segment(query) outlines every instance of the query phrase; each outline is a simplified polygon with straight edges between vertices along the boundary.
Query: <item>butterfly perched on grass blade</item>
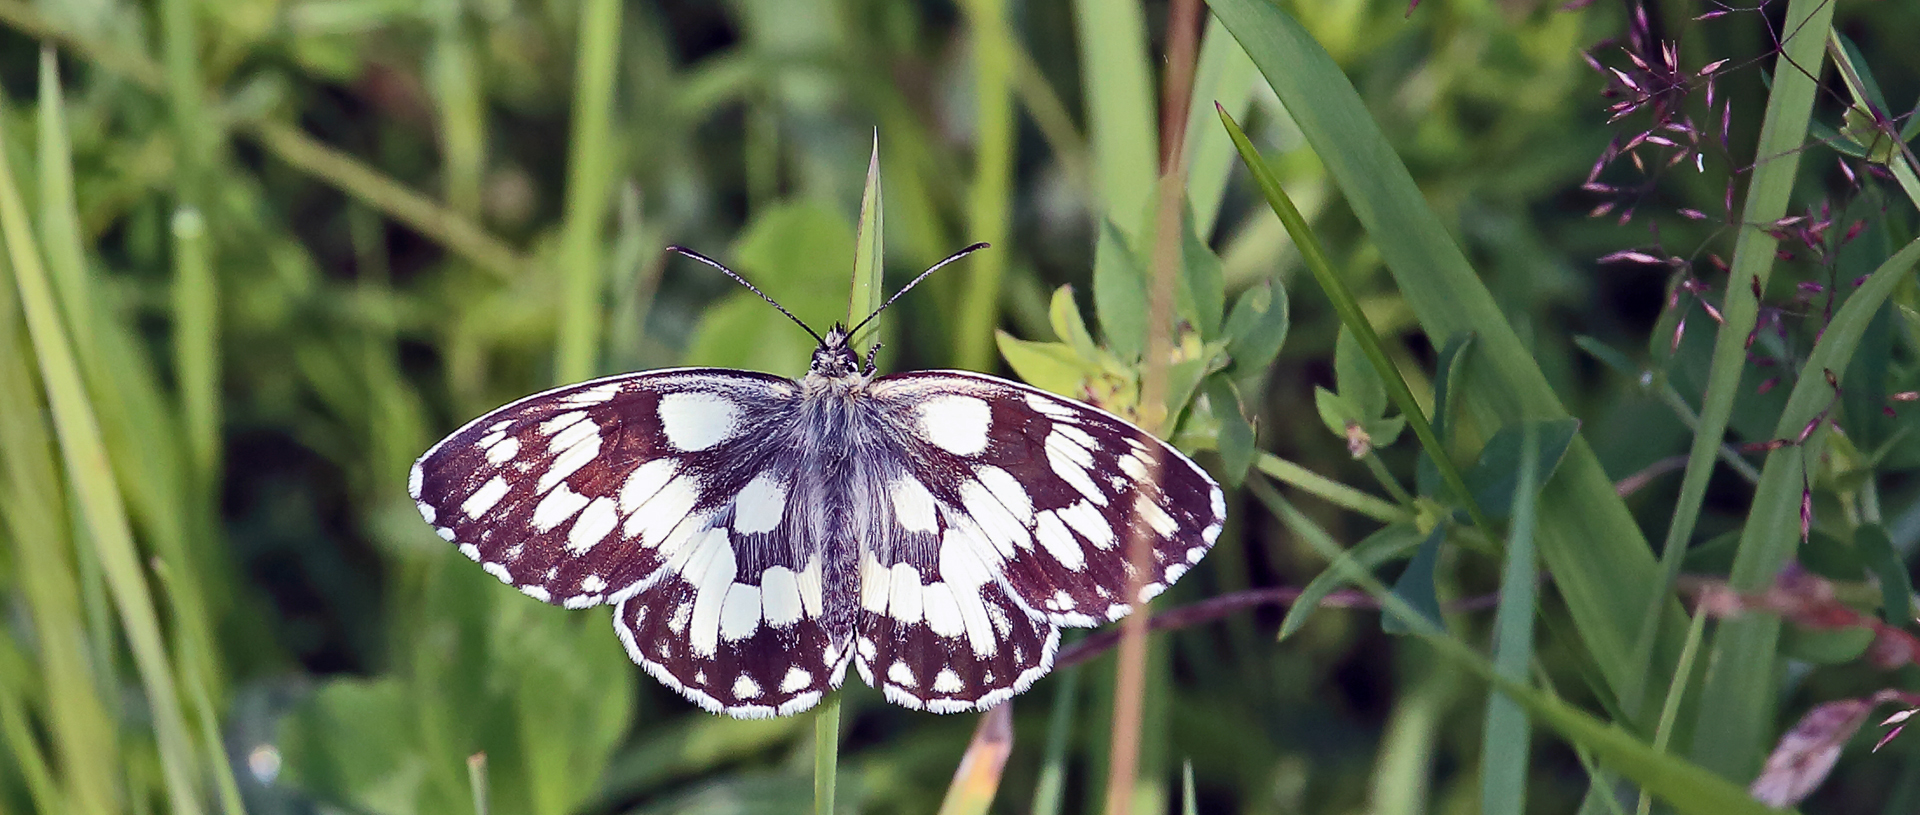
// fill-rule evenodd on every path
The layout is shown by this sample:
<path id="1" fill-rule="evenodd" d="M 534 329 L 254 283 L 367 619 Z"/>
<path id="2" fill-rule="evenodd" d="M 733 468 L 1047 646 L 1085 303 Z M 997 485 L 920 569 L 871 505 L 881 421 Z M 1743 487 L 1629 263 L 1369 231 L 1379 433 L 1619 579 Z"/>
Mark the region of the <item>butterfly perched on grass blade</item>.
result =
<path id="1" fill-rule="evenodd" d="M 1014 382 L 965 371 L 924 371 L 875 376 L 871 351 L 863 366 L 849 339 L 867 322 L 818 335 L 787 313 L 819 342 L 808 373 L 799 380 L 720 367 L 664 369 L 612 376 L 536 394 L 483 415 L 432 447 L 412 467 L 409 488 L 426 522 L 486 571 L 534 598 L 569 608 L 613 604 L 615 627 L 631 658 L 653 676 L 707 710 L 749 719 L 806 710 L 841 683 L 849 664 L 896 704 L 939 712 L 984 710 L 1025 689 L 1050 669 L 1061 626 L 1091 626 L 1119 618 L 1178 579 L 1209 550 L 1223 528 L 1224 498 L 1213 478 L 1174 448 L 1108 412 Z M 1150 545 L 1151 565 L 1137 576 L 1127 554 L 1135 535 Z M 985 246 L 977 243 L 928 270 L 899 293 L 945 264 Z M 674 248 L 752 287 L 716 261 Z"/>

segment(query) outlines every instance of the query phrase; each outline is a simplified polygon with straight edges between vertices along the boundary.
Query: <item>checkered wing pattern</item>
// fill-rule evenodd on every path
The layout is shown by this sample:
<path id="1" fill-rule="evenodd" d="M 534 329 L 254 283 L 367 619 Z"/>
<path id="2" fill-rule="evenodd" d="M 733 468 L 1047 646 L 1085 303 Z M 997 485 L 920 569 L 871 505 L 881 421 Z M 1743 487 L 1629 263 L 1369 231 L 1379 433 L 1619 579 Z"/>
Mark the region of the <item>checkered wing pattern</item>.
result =
<path id="1" fill-rule="evenodd" d="M 873 511 L 883 516 L 862 552 L 855 663 L 865 678 L 898 704 L 944 712 L 984 709 L 1020 691 L 1050 668 L 1060 626 L 1089 626 L 1119 618 L 1171 585 L 1211 548 L 1224 522 L 1224 495 L 1205 471 L 1159 439 L 1104 411 L 1005 380 L 963 372 L 919 372 L 883 377 L 869 390 L 895 441 L 884 452 L 898 461 L 881 465 L 860 494 L 880 496 Z M 1150 549 L 1148 569 L 1136 576 L 1127 548 L 1137 535 Z"/>
<path id="2" fill-rule="evenodd" d="M 748 718 L 793 712 L 813 705 L 844 676 L 851 627 L 845 619 L 830 627 L 824 617 L 823 516 L 797 508 L 821 506 L 820 484 L 796 479 L 798 465 L 782 441 L 799 414 L 799 387 L 789 379 L 721 369 L 686 369 L 614 377 L 537 394 L 483 416 L 429 450 L 411 469 L 410 489 L 425 520 L 489 573 L 536 599 L 570 608 L 616 603 L 615 626 L 631 657 L 657 679 L 709 710 Z"/>

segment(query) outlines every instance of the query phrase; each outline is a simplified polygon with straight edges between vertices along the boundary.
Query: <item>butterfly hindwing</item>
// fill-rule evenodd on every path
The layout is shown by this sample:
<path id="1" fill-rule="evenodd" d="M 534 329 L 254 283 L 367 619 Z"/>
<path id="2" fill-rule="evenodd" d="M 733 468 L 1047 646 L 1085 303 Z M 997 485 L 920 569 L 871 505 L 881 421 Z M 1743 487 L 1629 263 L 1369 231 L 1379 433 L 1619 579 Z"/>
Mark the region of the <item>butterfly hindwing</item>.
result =
<path id="1" fill-rule="evenodd" d="M 1171 446 L 1104 411 L 1006 380 L 965 372 L 931 371 L 890 375 L 874 382 L 870 391 L 909 432 L 901 434 L 907 471 L 932 491 L 938 505 L 937 522 L 943 545 L 968 546 L 1021 605 L 1054 625 L 1091 626 L 1123 616 L 1140 600 L 1151 599 L 1182 575 L 1209 550 L 1224 522 L 1224 494 L 1204 471 Z M 1126 597 L 1133 580 L 1127 546 L 1133 535 L 1145 537 L 1151 561 L 1135 598 Z"/>

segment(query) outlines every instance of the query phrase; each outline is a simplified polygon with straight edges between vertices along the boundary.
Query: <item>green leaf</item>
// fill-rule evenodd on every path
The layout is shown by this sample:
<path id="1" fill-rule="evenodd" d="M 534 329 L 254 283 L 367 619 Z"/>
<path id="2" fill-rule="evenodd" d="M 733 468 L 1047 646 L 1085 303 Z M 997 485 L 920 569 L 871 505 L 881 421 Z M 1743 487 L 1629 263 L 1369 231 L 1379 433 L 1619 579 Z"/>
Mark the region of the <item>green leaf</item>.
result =
<path id="1" fill-rule="evenodd" d="M 1223 332 L 1228 342 L 1229 369 L 1240 377 L 1264 371 L 1278 355 L 1289 329 L 1289 303 L 1286 290 L 1269 279 L 1260 281 L 1241 294 L 1225 323 Z"/>
<path id="2" fill-rule="evenodd" d="M 1220 474 L 1230 486 L 1239 487 L 1258 453 L 1254 429 L 1243 413 L 1239 393 L 1229 376 L 1214 376 L 1209 378 L 1207 393 L 1209 406 L 1219 425 L 1217 448 L 1220 459 Z"/>
<path id="3" fill-rule="evenodd" d="M 1863 656 L 1875 637 L 1874 630 L 1865 626 L 1836 629 L 1808 629 L 1789 626 L 1783 633 L 1780 644 L 1781 654 L 1786 657 L 1818 665 L 1842 665 L 1855 662 Z"/>
<path id="4" fill-rule="evenodd" d="M 1139 360 L 1145 346 L 1147 299 L 1146 279 L 1138 258 L 1119 229 L 1110 221 L 1102 221 L 1097 243 L 1093 286 L 1096 315 L 1108 346 L 1125 364 Z"/>
<path id="5" fill-rule="evenodd" d="M 1436 575 L 1439 552 L 1446 535 L 1447 523 L 1437 524 L 1419 546 L 1408 565 L 1397 579 L 1392 589 L 1392 594 L 1406 604 L 1408 608 L 1426 618 L 1428 624 L 1439 627 L 1441 613 L 1436 592 Z M 1413 632 L 1408 621 L 1398 613 L 1389 610 L 1383 612 L 1381 620 L 1382 629 L 1388 634 L 1403 635 Z"/>
<path id="6" fill-rule="evenodd" d="M 1523 436 L 1517 482 L 1509 507 L 1513 518 L 1507 541 L 1494 634 L 1494 671 L 1512 683 L 1526 684 L 1528 668 L 1535 656 L 1533 643 L 1538 570 L 1533 542 L 1539 485 L 1543 482 L 1540 427 L 1527 423 Z M 1497 691 L 1488 696 L 1482 740 L 1482 815 L 1524 815 L 1530 751 L 1529 719 L 1518 702 Z"/>
<path id="7" fill-rule="evenodd" d="M 1478 462 L 1466 475 L 1467 482 L 1481 506 L 1503 517 L 1513 502 L 1518 480 L 1525 435 L 1530 427 L 1537 432 L 1540 446 L 1539 459 L 1542 469 L 1541 483 L 1549 481 L 1580 427 L 1578 420 L 1568 418 L 1524 423 L 1501 428 L 1483 448 Z"/>
<path id="8" fill-rule="evenodd" d="M 1191 207 L 1183 207 L 1182 242 L 1182 283 L 1181 292 L 1182 312 L 1205 341 L 1219 340 L 1225 306 L 1224 275 L 1220 259 L 1194 231 L 1193 213 Z"/>
<path id="9" fill-rule="evenodd" d="M 1315 386 L 1315 404 L 1320 418 L 1329 431 L 1342 440 L 1347 438 L 1349 424 L 1359 425 L 1364 424 L 1360 412 L 1351 399 L 1322 387 Z"/>
<path id="10" fill-rule="evenodd" d="M 875 132 L 864 187 L 856 235 L 851 287 L 846 325 L 851 328 L 880 308 L 884 300 L 884 209 L 879 161 L 878 136 Z M 879 321 L 877 317 L 874 327 L 876 337 Z"/>
<path id="11" fill-rule="evenodd" d="M 1068 398 L 1078 398 L 1083 391 L 1082 383 L 1099 370 L 1077 355 L 1072 347 L 1063 343 L 1045 343 L 1018 339 L 1002 331 L 997 331 L 996 340 L 1002 356 L 1020 379 L 1028 384 Z"/>
<path id="12" fill-rule="evenodd" d="M 1072 287 L 1068 285 L 1057 288 L 1049 306 L 1049 320 L 1057 338 L 1066 343 L 1082 358 L 1088 360 L 1098 359 L 1100 352 L 1085 324 L 1075 299 Z"/>
<path id="13" fill-rule="evenodd" d="M 1335 354 L 1335 377 L 1337 391 L 1352 405 L 1362 422 L 1383 417 L 1389 404 L 1386 389 L 1380 375 L 1370 363 L 1352 333 L 1343 326 L 1338 336 Z"/>
<path id="14" fill-rule="evenodd" d="M 428 767 L 413 739 L 415 731 L 394 724 L 417 719 L 400 679 L 363 680 L 345 679 L 328 682 L 281 723 L 278 740 L 288 783 L 324 799 L 352 804 L 356 809 L 376 813 L 419 813 Z"/>
<path id="15" fill-rule="evenodd" d="M 1475 337 L 1472 332 L 1462 332 L 1451 337 L 1443 347 L 1437 358 L 1434 388 L 1434 413 L 1432 421 L 1434 432 L 1444 447 L 1451 444 L 1454 406 L 1456 388 L 1465 356 Z M 1442 483 L 1438 469 L 1427 451 L 1422 448 L 1416 462 L 1416 494 L 1427 497 L 1439 497 Z"/>
<path id="16" fill-rule="evenodd" d="M 1882 595 L 1882 618 L 1892 625 L 1903 628 L 1915 619 L 1912 599 L 1914 590 L 1906 565 L 1892 545 L 1884 527 L 1877 523 L 1862 525 L 1855 530 L 1854 542 L 1867 566 L 1875 575 L 1879 582 Z"/>
<path id="17" fill-rule="evenodd" d="M 1398 523 L 1381 528 L 1347 550 L 1346 558 L 1330 566 L 1309 582 L 1289 608 L 1280 625 L 1277 639 L 1283 640 L 1299 631 L 1325 598 L 1337 590 L 1353 583 L 1353 570 L 1370 571 L 1379 565 L 1405 556 L 1421 543 L 1424 537 L 1412 524 Z"/>

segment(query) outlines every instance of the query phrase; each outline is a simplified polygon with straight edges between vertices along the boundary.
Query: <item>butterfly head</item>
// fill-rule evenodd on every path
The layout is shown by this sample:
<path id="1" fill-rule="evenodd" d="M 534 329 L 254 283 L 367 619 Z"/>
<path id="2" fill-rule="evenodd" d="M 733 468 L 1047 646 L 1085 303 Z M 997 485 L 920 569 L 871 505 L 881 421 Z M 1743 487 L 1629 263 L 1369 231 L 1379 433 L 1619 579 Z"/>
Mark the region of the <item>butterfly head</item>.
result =
<path id="1" fill-rule="evenodd" d="M 812 358 L 808 377 L 822 377 L 827 379 L 844 380 L 861 374 L 859 360 L 849 342 L 850 334 L 843 324 L 835 324 L 822 336 Z M 870 369 L 866 375 L 872 375 Z"/>

